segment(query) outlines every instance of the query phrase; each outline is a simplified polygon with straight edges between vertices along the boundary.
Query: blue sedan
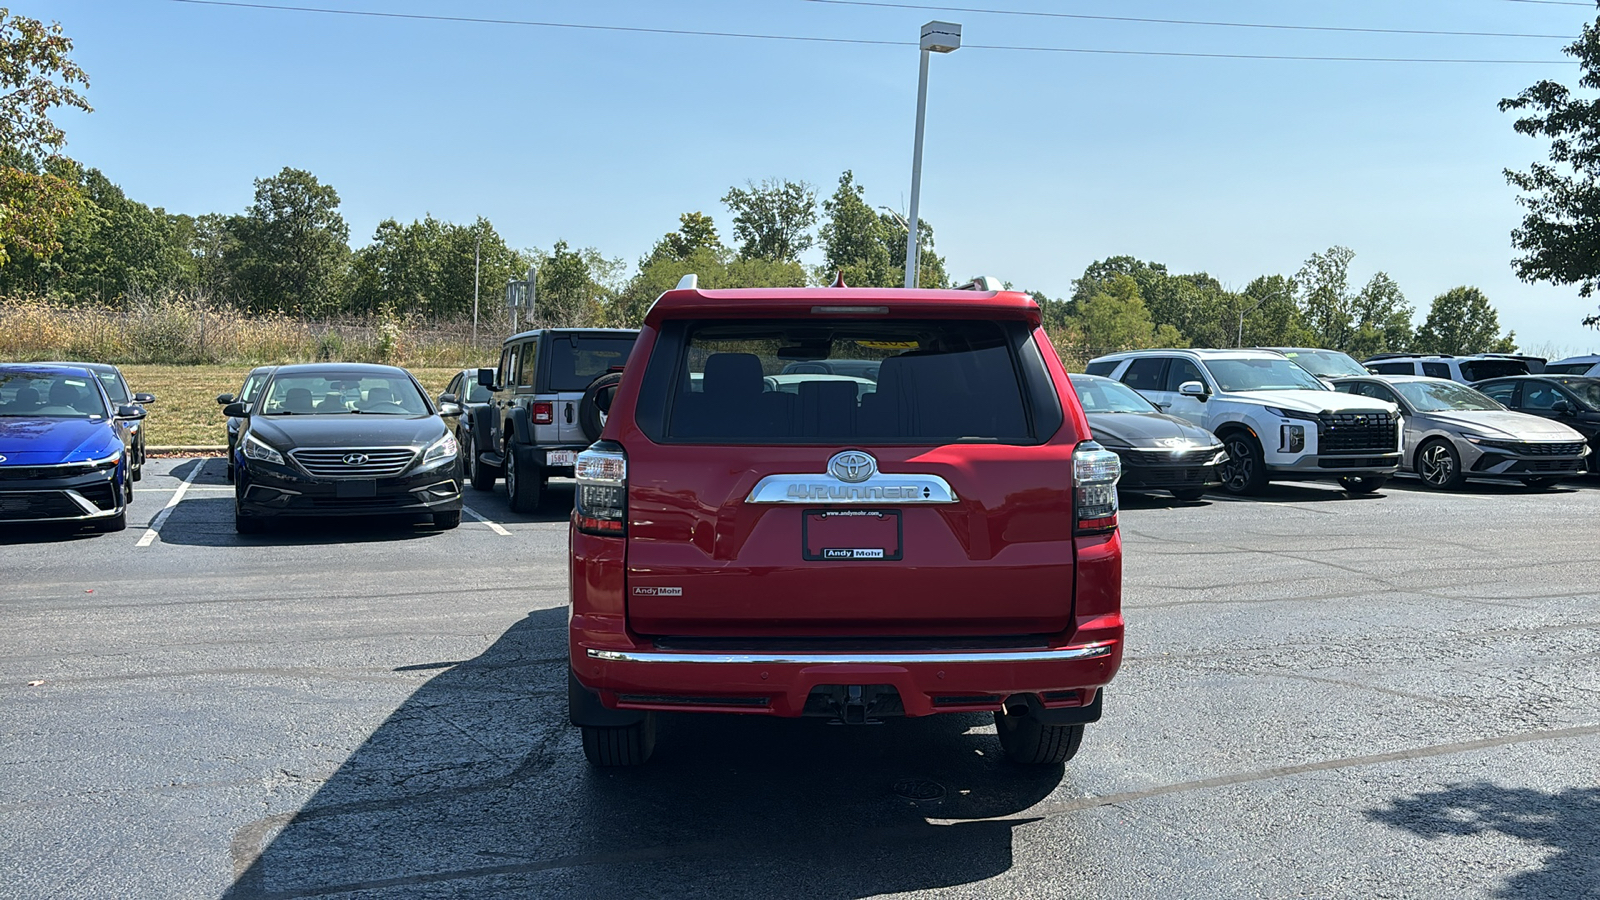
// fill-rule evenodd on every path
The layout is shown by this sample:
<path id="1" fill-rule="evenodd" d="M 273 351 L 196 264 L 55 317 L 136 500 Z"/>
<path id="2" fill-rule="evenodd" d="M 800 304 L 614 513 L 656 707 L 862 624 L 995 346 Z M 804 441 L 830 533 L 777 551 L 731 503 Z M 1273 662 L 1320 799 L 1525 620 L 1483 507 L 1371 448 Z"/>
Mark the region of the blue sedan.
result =
<path id="1" fill-rule="evenodd" d="M 135 420 L 144 416 L 142 407 L 113 404 L 98 378 L 84 367 L 44 364 L 4 364 L 0 366 L 0 523 L 35 522 L 81 523 L 100 531 L 118 531 L 126 528 L 126 509 L 132 498 L 132 432 L 118 425 L 118 419 Z"/>

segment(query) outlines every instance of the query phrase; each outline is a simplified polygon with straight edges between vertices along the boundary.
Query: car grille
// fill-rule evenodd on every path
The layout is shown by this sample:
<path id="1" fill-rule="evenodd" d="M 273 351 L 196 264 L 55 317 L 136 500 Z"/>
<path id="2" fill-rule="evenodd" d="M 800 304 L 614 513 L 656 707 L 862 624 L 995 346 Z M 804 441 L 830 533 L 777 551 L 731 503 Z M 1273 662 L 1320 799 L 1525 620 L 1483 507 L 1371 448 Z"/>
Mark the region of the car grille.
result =
<path id="1" fill-rule="evenodd" d="M 1386 413 L 1375 412 L 1371 413 L 1322 413 L 1318 421 L 1318 454 L 1338 453 L 1395 452 L 1398 446 L 1399 418 Z"/>
<path id="2" fill-rule="evenodd" d="M 1530 442 L 1508 441 L 1480 441 L 1479 445 L 1525 456 L 1573 457 L 1582 454 L 1584 442 Z"/>
<path id="3" fill-rule="evenodd" d="M 70 464 L 51 466 L 8 466 L 0 467 L 0 482 L 15 481 L 42 480 L 71 477 L 91 472 L 93 467 L 87 464 Z"/>
<path id="4" fill-rule="evenodd" d="M 1207 463 L 1221 451 L 1220 445 L 1207 448 L 1179 451 L 1139 449 L 1117 449 L 1113 451 L 1129 465 L 1148 466 L 1201 466 Z"/>
<path id="5" fill-rule="evenodd" d="M 35 492 L 0 492 L 0 519 L 35 518 L 73 518 L 85 516 L 84 510 L 63 491 L 39 491 Z"/>
<path id="6" fill-rule="evenodd" d="M 394 448 L 372 449 L 349 448 L 345 449 L 304 449 L 291 451 L 291 457 L 313 476 L 332 478 L 378 478 L 395 476 L 405 471 L 417 454 L 413 448 Z M 347 461 L 365 456 L 365 461 L 355 462 Z"/>
<path id="7" fill-rule="evenodd" d="M 74 488 L 77 492 L 103 510 L 111 510 L 116 508 L 118 500 L 116 485 L 109 481 L 88 486 Z"/>
<path id="8" fill-rule="evenodd" d="M 1129 471 L 1127 479 L 1130 487 L 1135 485 L 1152 486 L 1204 486 L 1207 482 L 1207 473 L 1213 470 L 1204 467 L 1141 467 Z"/>

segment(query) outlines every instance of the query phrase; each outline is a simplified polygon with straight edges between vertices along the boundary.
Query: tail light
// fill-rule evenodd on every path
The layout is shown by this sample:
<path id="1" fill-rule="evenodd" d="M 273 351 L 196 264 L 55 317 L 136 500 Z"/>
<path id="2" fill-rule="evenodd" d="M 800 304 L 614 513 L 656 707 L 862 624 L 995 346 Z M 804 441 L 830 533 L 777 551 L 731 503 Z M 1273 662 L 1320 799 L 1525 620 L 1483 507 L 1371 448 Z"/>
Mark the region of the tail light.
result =
<path id="1" fill-rule="evenodd" d="M 1117 528 L 1118 499 L 1116 489 L 1121 467 L 1120 457 L 1090 440 L 1079 445 L 1073 455 L 1073 470 L 1075 533 L 1080 535 L 1110 532 Z"/>
<path id="2" fill-rule="evenodd" d="M 535 424 L 551 424 L 554 420 L 554 404 L 550 402 L 535 402 L 532 406 L 532 410 L 533 420 Z"/>
<path id="3" fill-rule="evenodd" d="M 576 482 L 575 517 L 577 528 L 582 533 L 606 536 L 624 536 L 626 532 L 627 502 L 627 458 L 622 446 L 613 442 L 601 441 L 577 455 L 574 468 Z"/>

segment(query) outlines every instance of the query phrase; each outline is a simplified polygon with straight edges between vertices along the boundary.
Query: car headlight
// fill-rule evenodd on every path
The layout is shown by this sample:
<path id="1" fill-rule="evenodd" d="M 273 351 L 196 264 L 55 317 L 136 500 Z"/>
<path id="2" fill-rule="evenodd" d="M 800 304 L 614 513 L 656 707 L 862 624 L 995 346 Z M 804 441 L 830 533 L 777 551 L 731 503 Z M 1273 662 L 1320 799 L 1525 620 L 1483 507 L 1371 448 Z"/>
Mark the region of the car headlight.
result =
<path id="1" fill-rule="evenodd" d="M 85 463 L 91 470 L 96 471 L 114 468 L 120 463 L 123 453 L 121 448 L 119 448 L 111 454 L 101 458 L 89 460 Z"/>
<path id="2" fill-rule="evenodd" d="M 283 455 L 278 451 L 257 438 L 252 434 L 247 434 L 243 443 L 243 453 L 247 458 L 282 465 L 286 464 Z"/>
<path id="3" fill-rule="evenodd" d="M 1317 413 L 1307 412 L 1282 408 L 1266 406 L 1266 411 L 1274 415 L 1285 418 L 1312 421 L 1319 421 L 1319 417 Z"/>
<path id="4" fill-rule="evenodd" d="M 423 464 L 455 457 L 459 451 L 459 445 L 453 433 L 448 431 L 443 436 L 428 447 L 423 456 Z"/>

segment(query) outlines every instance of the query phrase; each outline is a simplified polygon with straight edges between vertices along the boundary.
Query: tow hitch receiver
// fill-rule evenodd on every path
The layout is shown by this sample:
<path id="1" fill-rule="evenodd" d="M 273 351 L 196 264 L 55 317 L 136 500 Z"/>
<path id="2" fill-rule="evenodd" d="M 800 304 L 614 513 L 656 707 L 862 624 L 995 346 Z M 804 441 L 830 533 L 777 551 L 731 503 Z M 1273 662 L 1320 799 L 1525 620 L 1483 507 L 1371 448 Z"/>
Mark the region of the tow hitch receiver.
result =
<path id="1" fill-rule="evenodd" d="M 829 724 L 858 725 L 881 724 L 881 717 L 904 715 L 903 703 L 894 685 L 817 685 L 809 694 L 803 712 L 805 716 L 827 717 L 831 720 Z"/>

